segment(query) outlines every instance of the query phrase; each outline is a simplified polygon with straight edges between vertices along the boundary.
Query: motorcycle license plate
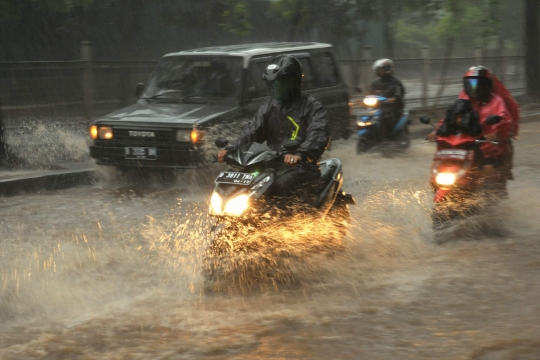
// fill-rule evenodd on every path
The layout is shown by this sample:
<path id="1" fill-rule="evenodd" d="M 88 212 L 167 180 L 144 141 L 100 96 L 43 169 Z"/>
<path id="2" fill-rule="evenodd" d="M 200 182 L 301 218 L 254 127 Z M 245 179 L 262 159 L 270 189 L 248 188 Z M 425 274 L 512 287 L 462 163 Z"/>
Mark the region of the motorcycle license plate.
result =
<path id="1" fill-rule="evenodd" d="M 157 152 L 156 148 L 131 147 L 126 147 L 125 150 L 125 158 L 128 159 L 152 160 L 156 160 L 157 158 Z"/>
<path id="2" fill-rule="evenodd" d="M 223 172 L 216 178 L 215 183 L 234 184 L 239 185 L 243 185 L 247 186 L 250 185 L 255 177 L 254 175 L 248 173 L 232 172 Z"/>

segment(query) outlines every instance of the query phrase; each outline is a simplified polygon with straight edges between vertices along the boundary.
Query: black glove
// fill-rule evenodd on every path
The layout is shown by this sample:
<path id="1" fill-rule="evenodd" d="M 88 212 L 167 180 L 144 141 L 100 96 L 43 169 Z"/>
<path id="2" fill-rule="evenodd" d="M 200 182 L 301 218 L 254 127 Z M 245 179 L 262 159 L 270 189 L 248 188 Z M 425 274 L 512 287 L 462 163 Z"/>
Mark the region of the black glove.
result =
<path id="1" fill-rule="evenodd" d="M 498 123 L 502 120 L 502 117 L 497 115 L 489 115 L 486 120 L 486 124 L 487 123 L 491 125 L 494 125 Z"/>

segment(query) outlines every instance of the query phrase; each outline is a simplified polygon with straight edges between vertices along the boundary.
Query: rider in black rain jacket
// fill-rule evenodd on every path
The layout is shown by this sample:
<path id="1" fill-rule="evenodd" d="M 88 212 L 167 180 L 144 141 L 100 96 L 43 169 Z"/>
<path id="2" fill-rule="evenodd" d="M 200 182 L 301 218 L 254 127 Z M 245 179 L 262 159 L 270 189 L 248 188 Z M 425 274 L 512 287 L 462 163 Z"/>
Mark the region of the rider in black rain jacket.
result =
<path id="1" fill-rule="evenodd" d="M 290 196 L 295 189 L 301 187 L 303 183 L 316 181 L 320 176 L 318 161 L 329 143 L 329 129 L 326 111 L 320 103 L 309 94 L 304 94 L 300 91 L 303 73 L 300 62 L 292 56 L 283 56 L 276 59 L 267 68 L 263 77 L 268 83 L 271 89 L 272 98 L 260 107 L 254 118 L 245 128 L 242 135 L 232 143 L 229 149 L 236 149 L 245 144 L 252 142 L 263 143 L 265 140 L 270 148 L 277 150 L 288 140 L 298 140 L 302 142 L 295 154 L 288 154 L 284 156 L 284 162 L 290 168 L 276 180 L 276 195 L 283 196 Z M 218 159 L 222 162 L 225 152 L 223 151 L 218 154 Z M 297 165 L 302 162 L 301 168 Z"/>

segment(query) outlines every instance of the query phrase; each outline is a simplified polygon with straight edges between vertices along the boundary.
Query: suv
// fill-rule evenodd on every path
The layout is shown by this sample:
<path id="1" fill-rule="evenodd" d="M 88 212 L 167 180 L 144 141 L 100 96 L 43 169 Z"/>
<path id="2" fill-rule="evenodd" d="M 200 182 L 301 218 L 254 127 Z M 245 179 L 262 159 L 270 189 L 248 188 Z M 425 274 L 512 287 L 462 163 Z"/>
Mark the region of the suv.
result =
<path id="1" fill-rule="evenodd" d="M 327 110 L 333 139 L 346 137 L 349 133 L 349 94 L 333 55 L 331 45 L 318 43 L 265 43 L 204 48 L 165 55 L 159 62 L 145 85 L 138 84 L 136 94 L 139 98 L 137 103 L 102 117 L 91 124 L 90 131 L 93 143 L 90 147 L 90 154 L 97 164 L 115 166 L 119 168 L 133 167 L 184 168 L 198 167 L 205 163 L 202 148 L 205 138 L 205 131 L 214 125 L 237 121 L 252 117 L 269 96 L 269 90 L 261 74 L 276 55 L 287 54 L 295 56 L 302 63 L 304 74 L 302 90 L 311 94 L 323 104 Z"/>

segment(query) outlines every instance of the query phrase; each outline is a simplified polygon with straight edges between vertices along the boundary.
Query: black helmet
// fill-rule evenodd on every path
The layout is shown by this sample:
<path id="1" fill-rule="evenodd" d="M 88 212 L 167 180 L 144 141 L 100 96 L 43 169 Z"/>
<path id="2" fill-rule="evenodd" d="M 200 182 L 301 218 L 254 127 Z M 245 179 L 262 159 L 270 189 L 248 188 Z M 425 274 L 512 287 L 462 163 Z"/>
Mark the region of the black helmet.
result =
<path id="1" fill-rule="evenodd" d="M 464 88 L 465 93 L 471 98 L 477 98 L 483 101 L 489 100 L 490 95 L 492 88 L 492 75 L 490 71 L 484 66 L 478 65 L 469 68 L 463 76 Z"/>
<path id="2" fill-rule="evenodd" d="M 303 72 L 301 64 L 295 57 L 288 55 L 283 55 L 273 59 L 272 63 L 267 66 L 262 78 L 268 82 L 272 96 L 278 100 L 283 100 L 291 98 L 300 93 L 301 86 L 302 84 Z"/>

